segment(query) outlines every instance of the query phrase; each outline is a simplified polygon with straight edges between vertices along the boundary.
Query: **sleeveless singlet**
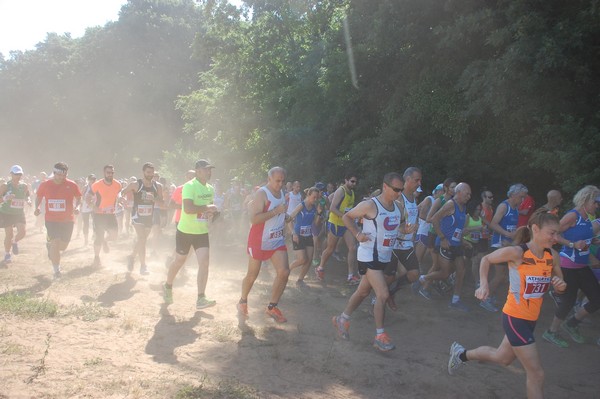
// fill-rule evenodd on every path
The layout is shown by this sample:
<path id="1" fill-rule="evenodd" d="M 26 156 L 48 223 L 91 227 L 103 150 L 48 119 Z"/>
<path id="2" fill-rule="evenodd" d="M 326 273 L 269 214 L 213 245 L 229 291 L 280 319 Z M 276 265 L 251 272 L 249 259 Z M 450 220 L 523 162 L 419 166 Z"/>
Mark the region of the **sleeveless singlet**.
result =
<path id="1" fill-rule="evenodd" d="M 509 232 L 513 232 L 517 229 L 518 221 L 518 209 L 511 207 L 507 200 L 504 200 L 502 203 L 506 204 L 507 210 L 505 214 L 499 223 L 500 227 Z M 497 248 L 501 247 L 503 242 L 510 244 L 513 240 L 500 234 L 494 231 L 492 238 L 492 242 L 491 246 Z"/>
<path id="2" fill-rule="evenodd" d="M 413 225 L 417 223 L 418 215 L 418 208 L 415 200 L 409 201 L 406 196 L 402 192 L 402 198 L 404 202 L 404 221 Z M 414 242 L 413 244 L 414 233 L 406 234 L 402 234 L 399 230 L 398 234 L 398 238 L 395 244 L 394 249 L 403 250 L 408 250 L 413 248 Z"/>
<path id="3" fill-rule="evenodd" d="M 138 190 L 134 192 L 134 198 L 132 210 L 132 219 L 139 223 L 152 223 L 154 209 L 155 199 L 158 194 L 158 190 L 154 180 L 151 185 L 152 186 L 146 187 L 143 183 L 143 179 L 138 179 L 137 183 L 139 188 Z"/>
<path id="4" fill-rule="evenodd" d="M 453 201 L 455 209 L 454 214 L 447 216 L 441 219 L 440 224 L 440 229 L 445 237 L 448 241 L 451 246 L 460 246 L 462 239 L 462 232 L 465 224 L 466 216 L 466 210 L 461 210 L 457 203 Z"/>
<path id="5" fill-rule="evenodd" d="M 344 191 L 344 197 L 340 203 L 338 209 L 343 213 L 347 212 L 354 207 L 354 203 L 355 199 L 354 191 L 347 192 L 345 186 L 341 186 Z M 328 221 L 333 224 L 337 226 L 345 226 L 343 222 L 341 217 L 336 215 L 334 212 L 330 212 Z"/>
<path id="6" fill-rule="evenodd" d="M 296 215 L 294 227 L 294 232 L 296 235 L 305 237 L 312 236 L 312 223 L 314 219 L 316 211 L 316 205 L 311 210 L 307 209 L 304 201 L 301 201 L 302 206 L 302 210 Z"/>
<path id="7" fill-rule="evenodd" d="M 571 212 L 575 213 L 577 217 L 576 225 L 567 229 L 562 235 L 564 239 L 574 242 L 584 239 L 587 245 L 583 250 L 578 250 L 575 248 L 570 248 L 567 246 L 563 246 L 560 252 L 561 260 L 561 267 L 571 268 L 586 267 L 589 262 L 589 247 L 594 237 L 592 222 L 588 218 L 584 218 L 577 210 L 574 209 L 567 212 L 567 214 Z"/>
<path id="8" fill-rule="evenodd" d="M 17 215 L 24 214 L 24 207 L 28 194 L 28 189 L 26 183 L 20 183 L 16 186 L 12 185 L 12 181 L 8 181 L 6 184 L 7 189 L 5 195 L 6 196 L 11 195 L 15 196 L 11 199 L 3 202 L 0 206 L 0 212 L 7 214 Z"/>
<path id="9" fill-rule="evenodd" d="M 363 218 L 363 233 L 368 235 L 371 240 L 364 242 L 360 242 L 357 252 L 357 260 L 363 262 L 368 262 L 377 261 L 383 263 L 387 263 L 391 261 L 392 254 L 394 243 L 398 236 L 398 229 L 401 219 L 400 210 L 393 201 L 393 210 L 386 210 L 376 197 L 371 200 L 374 201 L 377 207 L 377 214 L 374 219 Z"/>
<path id="10" fill-rule="evenodd" d="M 285 213 L 282 213 L 262 223 L 252 225 L 249 234 L 249 247 L 260 246 L 260 249 L 266 251 L 273 250 L 285 246 L 284 228 L 285 220 Z M 285 203 L 285 197 L 283 191 L 280 191 L 280 198 L 275 197 L 266 186 L 259 188 L 266 194 L 267 200 L 263 208 L 263 212 L 267 212 Z"/>
<path id="11" fill-rule="evenodd" d="M 476 221 L 471 217 L 469 215 L 467 224 L 466 228 L 477 228 L 477 230 L 473 230 L 469 232 L 464 234 L 464 239 L 472 243 L 477 243 L 481 240 L 482 236 L 482 229 L 483 225 L 481 217 Z"/>
<path id="12" fill-rule="evenodd" d="M 550 250 L 545 249 L 542 258 L 537 258 L 531 251 L 526 244 L 522 244 L 523 253 L 521 265 L 514 267 L 509 267 L 509 289 L 506 303 L 503 308 L 503 312 L 509 316 L 532 321 L 536 321 L 539 316 L 544 294 L 550 287 L 552 276 L 553 262 L 553 258 Z"/>

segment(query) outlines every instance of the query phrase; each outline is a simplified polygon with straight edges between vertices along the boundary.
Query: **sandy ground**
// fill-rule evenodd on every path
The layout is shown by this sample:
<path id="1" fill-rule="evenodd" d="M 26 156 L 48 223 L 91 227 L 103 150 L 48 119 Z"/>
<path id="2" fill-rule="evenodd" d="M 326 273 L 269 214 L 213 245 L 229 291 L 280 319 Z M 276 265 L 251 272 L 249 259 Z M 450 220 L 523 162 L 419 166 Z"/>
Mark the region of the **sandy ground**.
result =
<path id="1" fill-rule="evenodd" d="M 140 276 L 138 263 L 133 273 L 126 273 L 126 255 L 130 252 L 132 237 L 111 244 L 111 253 L 103 253 L 101 268 L 91 268 L 93 253 L 91 246 L 85 247 L 81 238 L 74 238 L 63 257 L 63 279 L 52 281 L 51 267 L 45 253 L 44 236 L 30 225 L 31 234 L 21 242 L 21 252 L 8 267 L 0 268 L 0 293 L 29 293 L 35 298 L 51 300 L 59 304 L 59 313 L 54 317 L 28 318 L 11 314 L 0 314 L 0 398 L 172 398 L 186 386 L 196 387 L 197 397 L 272 398 L 525 398 L 525 375 L 517 361 L 509 367 L 481 364 L 466 364 L 455 377 L 447 374 L 448 349 L 454 339 L 469 347 L 499 344 L 503 336 L 500 315 L 487 313 L 475 304 L 472 285 L 467 284 L 464 297 L 473 310 L 467 314 L 447 309 L 447 298 L 431 301 L 415 296 L 406 287 L 397 294 L 398 312 L 387 312 L 386 329 L 398 348 L 384 355 L 373 348 L 374 324 L 365 302 L 353 316 L 349 341 L 336 340 L 330 317 L 342 310 L 353 289 L 344 285 L 345 264 L 332 262 L 325 286 L 310 279 L 308 292 L 295 288 L 295 272 L 279 305 L 290 322 L 280 325 L 264 316 L 264 309 L 269 297 L 273 271 L 265 267 L 249 298 L 250 318 L 245 327 L 238 326 L 235 308 L 246 267 L 246 256 L 242 242 L 212 248 L 208 295 L 218 301 L 217 306 L 201 311 L 195 311 L 195 263 L 189 261 L 176 280 L 174 291 L 175 303 L 167 307 L 162 304 L 161 284 L 166 276 L 165 258 L 174 248 L 173 232 L 169 230 L 149 262 L 151 275 Z M 545 391 L 548 398 L 596 398 L 600 396 L 600 348 L 596 344 L 600 331 L 600 320 L 596 314 L 581 328 L 590 343 L 560 349 L 542 340 L 541 336 L 551 319 L 554 303 L 547 297 L 536 333 L 540 354 L 546 373 Z"/>

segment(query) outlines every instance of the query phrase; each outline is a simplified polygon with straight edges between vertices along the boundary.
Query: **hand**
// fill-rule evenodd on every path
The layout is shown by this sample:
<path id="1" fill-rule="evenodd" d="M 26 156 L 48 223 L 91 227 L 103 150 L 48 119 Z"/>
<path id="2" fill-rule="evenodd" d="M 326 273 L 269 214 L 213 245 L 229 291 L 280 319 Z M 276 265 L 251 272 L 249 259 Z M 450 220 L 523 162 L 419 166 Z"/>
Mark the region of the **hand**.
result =
<path id="1" fill-rule="evenodd" d="M 447 239 L 446 238 L 442 238 L 440 244 L 441 248 L 446 249 L 446 250 L 450 248 L 450 245 Z"/>
<path id="2" fill-rule="evenodd" d="M 402 233 L 405 234 L 411 234 L 417 231 L 417 224 L 405 223 L 403 227 L 403 229 Z"/>
<path id="3" fill-rule="evenodd" d="M 35 209 L 34 214 L 34 216 L 39 216 L 41 212 L 40 209 Z"/>
<path id="4" fill-rule="evenodd" d="M 465 240 L 464 242 L 463 240 L 463 247 L 467 249 L 472 249 L 473 247 L 473 246 L 470 242 Z"/>
<path id="5" fill-rule="evenodd" d="M 366 242 L 371 240 L 370 235 L 370 233 L 365 233 L 361 232 L 359 233 L 358 233 L 356 237 L 359 242 Z"/>
<path id="6" fill-rule="evenodd" d="M 553 276 L 551 281 L 555 291 L 559 293 L 561 293 L 565 291 L 567 286 L 566 282 L 564 280 L 557 276 Z"/>
<path id="7" fill-rule="evenodd" d="M 488 285 L 481 285 L 475 292 L 475 297 L 478 299 L 482 301 L 487 299 L 489 295 L 489 290 L 487 286 Z"/>
<path id="8" fill-rule="evenodd" d="M 292 238 L 293 242 L 295 242 L 297 244 L 299 243 L 299 239 L 298 235 L 294 234 L 293 234 Z"/>
<path id="9" fill-rule="evenodd" d="M 274 207 L 275 215 L 278 215 L 287 211 L 285 203 L 283 203 L 281 204 L 275 208 Z"/>

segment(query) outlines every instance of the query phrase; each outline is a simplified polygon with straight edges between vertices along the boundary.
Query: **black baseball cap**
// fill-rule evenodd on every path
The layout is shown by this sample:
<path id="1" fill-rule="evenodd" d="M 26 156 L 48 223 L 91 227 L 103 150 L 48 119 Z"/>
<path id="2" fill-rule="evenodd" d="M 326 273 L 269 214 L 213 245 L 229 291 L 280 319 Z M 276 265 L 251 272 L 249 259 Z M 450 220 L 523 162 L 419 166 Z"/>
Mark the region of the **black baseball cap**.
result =
<path id="1" fill-rule="evenodd" d="M 214 166 L 210 164 L 207 160 L 203 159 L 201 159 L 197 161 L 195 165 L 195 169 L 210 168 L 215 168 Z"/>

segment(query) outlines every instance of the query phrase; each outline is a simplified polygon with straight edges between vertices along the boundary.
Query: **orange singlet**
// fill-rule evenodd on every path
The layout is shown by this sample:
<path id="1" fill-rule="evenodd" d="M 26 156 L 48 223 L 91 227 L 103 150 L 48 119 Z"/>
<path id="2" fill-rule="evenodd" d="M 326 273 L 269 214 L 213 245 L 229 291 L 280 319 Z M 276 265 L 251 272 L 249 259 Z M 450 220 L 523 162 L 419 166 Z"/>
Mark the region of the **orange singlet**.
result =
<path id="1" fill-rule="evenodd" d="M 550 250 L 545 249 L 542 258 L 537 258 L 531 251 L 525 243 L 520 246 L 523 250 L 522 263 L 516 267 L 509 267 L 509 288 L 507 300 L 502 311 L 507 315 L 526 320 L 537 321 L 543 300 L 543 295 L 549 288 L 551 283 L 553 267 L 553 258 Z"/>

